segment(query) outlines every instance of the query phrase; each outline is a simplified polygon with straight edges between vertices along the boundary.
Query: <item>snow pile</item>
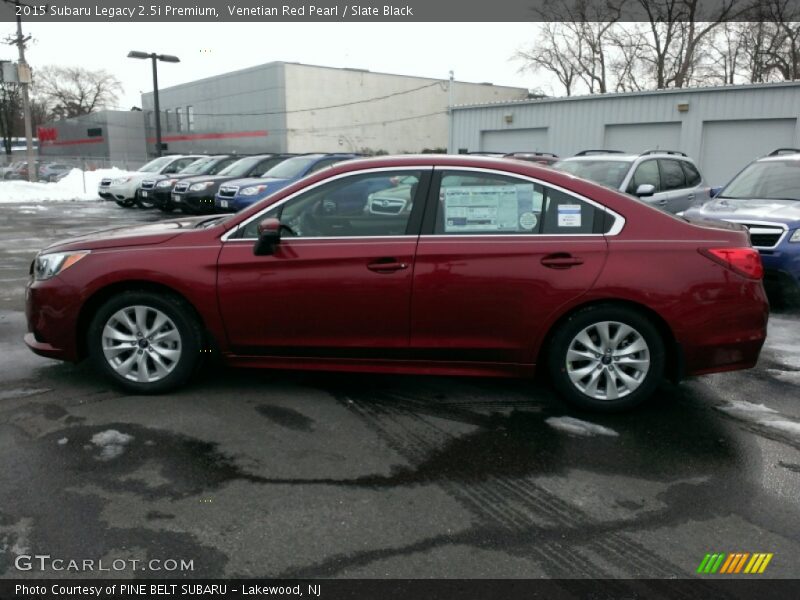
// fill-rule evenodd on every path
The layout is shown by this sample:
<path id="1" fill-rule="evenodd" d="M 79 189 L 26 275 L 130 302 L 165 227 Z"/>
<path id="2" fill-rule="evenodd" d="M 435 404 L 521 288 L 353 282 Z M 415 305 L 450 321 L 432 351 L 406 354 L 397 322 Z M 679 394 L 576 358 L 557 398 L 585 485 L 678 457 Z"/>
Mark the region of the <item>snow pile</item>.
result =
<path id="1" fill-rule="evenodd" d="M 619 434 L 615 431 L 600 425 L 570 417 L 551 417 L 544 420 L 547 424 L 556 429 L 571 434 L 583 436 L 603 435 L 617 437 Z"/>
<path id="2" fill-rule="evenodd" d="M 38 182 L 34 183 L 16 180 L 6 181 L 0 181 L 0 203 L 44 202 L 90 200 L 100 200 L 97 191 L 100 180 L 105 177 L 118 178 L 130 172 L 115 168 L 103 169 L 85 172 L 79 169 L 74 169 L 58 182 L 50 183 Z"/>
<path id="3" fill-rule="evenodd" d="M 90 441 L 94 445 L 101 448 L 101 452 L 98 458 L 104 461 L 111 460 L 118 457 L 124 452 L 124 446 L 134 439 L 131 435 L 125 434 L 113 429 L 111 429 L 95 434 Z"/>

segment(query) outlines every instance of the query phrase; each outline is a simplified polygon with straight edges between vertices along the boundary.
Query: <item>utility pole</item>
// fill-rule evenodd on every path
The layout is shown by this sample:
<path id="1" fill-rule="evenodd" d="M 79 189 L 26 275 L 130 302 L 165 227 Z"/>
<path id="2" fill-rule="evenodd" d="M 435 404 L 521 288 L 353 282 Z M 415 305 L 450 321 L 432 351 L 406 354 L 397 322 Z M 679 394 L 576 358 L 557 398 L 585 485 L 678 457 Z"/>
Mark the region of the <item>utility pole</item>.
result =
<path id="1" fill-rule="evenodd" d="M 27 154 L 27 168 L 29 181 L 36 181 L 38 172 L 33 147 L 32 119 L 31 114 L 29 92 L 29 85 L 31 81 L 31 76 L 30 69 L 26 62 L 24 50 L 26 43 L 31 37 L 24 37 L 22 31 L 21 12 L 19 8 L 21 4 L 19 0 L 14 0 L 17 16 L 16 15 L 17 30 L 16 39 L 10 44 L 16 44 L 19 52 L 18 73 L 19 84 L 21 87 Z"/>

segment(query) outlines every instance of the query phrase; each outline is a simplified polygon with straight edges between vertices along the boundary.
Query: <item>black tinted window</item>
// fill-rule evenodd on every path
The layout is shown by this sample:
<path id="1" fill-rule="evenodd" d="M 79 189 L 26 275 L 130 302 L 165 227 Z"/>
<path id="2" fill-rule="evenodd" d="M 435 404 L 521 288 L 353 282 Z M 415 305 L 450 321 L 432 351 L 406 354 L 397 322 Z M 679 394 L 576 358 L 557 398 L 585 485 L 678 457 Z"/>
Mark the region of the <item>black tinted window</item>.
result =
<path id="1" fill-rule="evenodd" d="M 685 161 L 681 161 L 680 163 L 683 167 L 687 185 L 691 187 L 699 185 L 702 181 L 702 177 L 697 169 L 694 165 L 690 163 Z"/>
<path id="2" fill-rule="evenodd" d="M 684 173 L 679 161 L 664 159 L 659 160 L 660 165 L 662 185 L 662 191 L 666 191 L 684 188 L 686 187 L 686 181 Z"/>
<path id="3" fill-rule="evenodd" d="M 545 187 L 544 218 L 541 234 L 580 234 L 605 233 L 604 219 L 605 211 L 565 193 Z"/>

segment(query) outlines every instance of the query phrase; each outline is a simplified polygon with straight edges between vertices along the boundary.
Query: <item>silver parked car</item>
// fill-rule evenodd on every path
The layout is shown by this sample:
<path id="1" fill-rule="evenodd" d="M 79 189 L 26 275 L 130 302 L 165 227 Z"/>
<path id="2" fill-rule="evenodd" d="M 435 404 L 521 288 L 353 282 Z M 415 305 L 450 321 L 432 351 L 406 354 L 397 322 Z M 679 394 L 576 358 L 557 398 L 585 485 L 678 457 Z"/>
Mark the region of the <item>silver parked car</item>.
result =
<path id="1" fill-rule="evenodd" d="M 710 197 L 710 187 L 706 185 L 699 170 L 692 160 L 682 152 L 662 150 L 652 150 L 639 154 L 631 154 L 610 150 L 585 150 L 572 157 L 559 161 L 551 167 L 614 188 L 634 196 L 651 205 L 670 213 L 677 213 L 685 210 L 697 202 Z"/>

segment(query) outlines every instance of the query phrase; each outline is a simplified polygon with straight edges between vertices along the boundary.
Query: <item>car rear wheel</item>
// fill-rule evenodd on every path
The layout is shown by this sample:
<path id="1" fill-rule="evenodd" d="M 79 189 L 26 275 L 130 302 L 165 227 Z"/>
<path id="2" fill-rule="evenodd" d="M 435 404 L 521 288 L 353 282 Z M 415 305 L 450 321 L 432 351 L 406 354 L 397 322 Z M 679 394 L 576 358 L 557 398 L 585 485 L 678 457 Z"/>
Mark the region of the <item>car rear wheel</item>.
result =
<path id="1" fill-rule="evenodd" d="M 126 291 L 108 300 L 97 312 L 89 327 L 87 343 L 90 357 L 95 366 L 128 392 L 139 394 L 164 393 L 185 384 L 193 374 L 199 363 L 202 344 L 202 331 L 189 306 L 182 300 L 172 295 L 141 291 Z"/>
<path id="2" fill-rule="evenodd" d="M 549 369 L 555 387 L 571 403 L 586 409 L 609 412 L 632 408 L 650 397 L 662 379 L 665 361 L 663 340 L 657 329 L 647 317 L 636 311 L 622 306 L 600 305 L 580 310 L 566 320 L 553 335 L 549 351 Z"/>

